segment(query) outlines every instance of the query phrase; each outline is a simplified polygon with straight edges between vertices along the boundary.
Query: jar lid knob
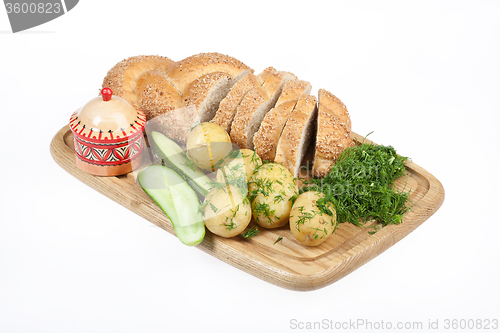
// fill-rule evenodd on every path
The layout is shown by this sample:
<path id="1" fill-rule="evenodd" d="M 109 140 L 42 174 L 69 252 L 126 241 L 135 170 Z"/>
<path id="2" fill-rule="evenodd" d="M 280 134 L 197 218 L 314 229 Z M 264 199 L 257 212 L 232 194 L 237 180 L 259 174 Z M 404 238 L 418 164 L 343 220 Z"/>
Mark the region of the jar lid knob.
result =
<path id="1" fill-rule="evenodd" d="M 101 90 L 101 93 L 103 101 L 107 101 L 111 100 L 113 92 L 112 91 L 110 88 L 106 87 Z"/>

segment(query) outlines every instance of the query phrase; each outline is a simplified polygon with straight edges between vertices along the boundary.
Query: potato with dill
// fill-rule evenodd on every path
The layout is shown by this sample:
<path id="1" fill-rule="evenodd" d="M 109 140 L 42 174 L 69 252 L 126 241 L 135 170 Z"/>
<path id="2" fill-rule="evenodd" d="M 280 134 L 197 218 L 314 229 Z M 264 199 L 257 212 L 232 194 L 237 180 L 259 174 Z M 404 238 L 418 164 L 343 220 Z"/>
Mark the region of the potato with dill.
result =
<path id="1" fill-rule="evenodd" d="M 240 191 L 234 186 L 223 183 L 219 183 L 220 186 L 216 186 L 209 192 L 200 208 L 201 208 L 205 225 L 211 232 L 222 237 L 228 238 L 236 236 L 243 232 L 248 225 L 251 219 L 251 207 L 248 198 L 241 195 Z"/>
<path id="2" fill-rule="evenodd" d="M 222 162 L 221 166 L 217 169 L 216 180 L 220 183 L 226 183 L 238 187 L 242 195 L 246 195 L 248 191 L 248 183 L 253 172 L 256 168 L 262 164 L 262 160 L 260 158 L 254 151 L 247 149 L 235 149 L 230 152 Z"/>
<path id="3" fill-rule="evenodd" d="M 260 157 L 255 153 L 257 152 L 247 149 L 235 149 L 230 152 L 223 161 L 217 172 L 217 181 L 222 182 L 224 179 L 224 175 L 226 175 L 226 178 L 241 178 L 245 177 L 245 180 L 248 182 L 254 171 L 258 166 L 262 165 L 262 161 Z"/>
<path id="4" fill-rule="evenodd" d="M 298 195 L 298 190 L 297 185 L 293 176 L 283 165 L 276 163 L 266 163 L 256 169 L 250 179 L 249 186 L 249 197 L 252 208 L 253 216 L 258 225 L 265 228 L 278 228 L 288 223 L 289 216 L 293 201 Z"/>
<path id="5" fill-rule="evenodd" d="M 324 242 L 335 230 L 337 225 L 336 216 L 336 211 L 331 202 L 326 201 L 323 193 L 315 191 L 309 191 L 301 194 L 296 200 L 290 213 L 290 229 L 293 236 L 302 244 L 310 246 L 316 246 Z"/>

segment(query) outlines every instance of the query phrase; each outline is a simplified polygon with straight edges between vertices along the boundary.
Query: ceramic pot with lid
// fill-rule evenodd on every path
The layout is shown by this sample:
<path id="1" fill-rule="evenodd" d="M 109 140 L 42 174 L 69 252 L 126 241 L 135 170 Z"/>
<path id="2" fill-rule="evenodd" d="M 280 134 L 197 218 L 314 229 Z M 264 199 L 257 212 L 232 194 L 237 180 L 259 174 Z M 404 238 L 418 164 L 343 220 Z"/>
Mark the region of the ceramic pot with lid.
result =
<path id="1" fill-rule="evenodd" d="M 74 135 L 74 148 L 77 166 L 84 171 L 97 176 L 115 176 L 128 173 L 141 164 L 145 141 L 144 143 L 143 130 L 147 119 L 143 112 L 134 108 L 124 99 L 113 94 L 110 88 L 103 88 L 100 96 L 89 101 L 85 106 L 73 113 L 70 119 L 70 127 Z"/>

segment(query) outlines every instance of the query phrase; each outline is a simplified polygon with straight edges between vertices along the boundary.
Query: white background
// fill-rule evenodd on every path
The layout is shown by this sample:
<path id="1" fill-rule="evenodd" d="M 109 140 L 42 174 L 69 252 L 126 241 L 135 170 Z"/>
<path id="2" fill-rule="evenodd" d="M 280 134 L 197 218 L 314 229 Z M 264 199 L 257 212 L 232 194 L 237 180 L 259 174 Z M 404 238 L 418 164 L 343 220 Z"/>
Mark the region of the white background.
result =
<path id="1" fill-rule="evenodd" d="M 242 5 L 235 1 L 108 1 L 86 0 L 55 21 L 12 35 L 4 7 L 0 7 L 1 184 L 0 217 L 0 332 L 273 332 L 306 331 L 291 327 L 291 320 L 348 322 L 360 319 L 378 323 L 423 321 L 424 332 L 430 320 L 438 320 L 442 329 L 446 319 L 500 319 L 499 264 L 499 147 L 496 134 L 499 126 L 500 62 L 500 1 L 250 1 Z M 437 177 L 447 191 L 443 206 L 416 230 L 386 252 L 338 282 L 314 292 L 294 292 L 263 282 L 197 249 L 183 246 L 176 238 L 84 185 L 61 169 L 50 157 L 49 144 L 54 134 L 67 123 L 71 113 L 97 94 L 105 74 L 118 60 L 137 54 L 161 54 L 177 61 L 195 53 L 217 51 L 241 59 L 258 72 L 268 66 L 292 72 L 313 84 L 313 89 L 326 88 L 342 99 L 350 111 L 354 131 L 362 135 L 375 131 L 369 138 L 378 143 L 392 146 Z"/>

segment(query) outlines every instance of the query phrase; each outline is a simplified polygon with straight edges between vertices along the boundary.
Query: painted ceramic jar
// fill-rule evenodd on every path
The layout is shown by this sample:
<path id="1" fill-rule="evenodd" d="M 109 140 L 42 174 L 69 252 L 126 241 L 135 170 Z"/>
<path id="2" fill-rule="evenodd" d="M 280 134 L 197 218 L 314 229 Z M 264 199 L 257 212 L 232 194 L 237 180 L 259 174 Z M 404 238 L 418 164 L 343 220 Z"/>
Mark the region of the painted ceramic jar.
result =
<path id="1" fill-rule="evenodd" d="M 140 165 L 145 144 L 143 134 L 146 118 L 143 112 L 134 108 L 124 99 L 113 95 L 110 88 L 103 88 L 100 96 L 91 100 L 82 108 L 73 113 L 70 119 L 70 127 L 74 135 L 74 148 L 77 166 L 84 171 L 97 176 L 115 176 L 128 173 Z"/>

